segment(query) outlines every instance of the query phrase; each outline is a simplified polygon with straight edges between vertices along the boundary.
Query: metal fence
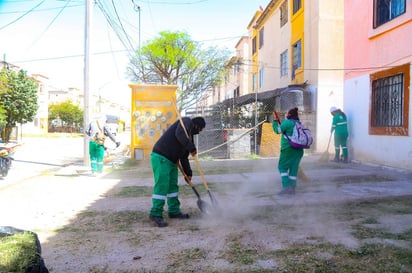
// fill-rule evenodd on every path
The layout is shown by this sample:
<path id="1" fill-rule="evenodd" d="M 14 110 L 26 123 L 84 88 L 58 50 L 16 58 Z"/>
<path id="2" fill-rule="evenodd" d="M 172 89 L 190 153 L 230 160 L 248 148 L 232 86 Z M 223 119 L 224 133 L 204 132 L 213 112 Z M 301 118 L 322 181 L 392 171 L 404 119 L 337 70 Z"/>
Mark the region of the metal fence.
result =
<path id="1" fill-rule="evenodd" d="M 197 145 L 199 157 L 220 159 L 237 158 L 245 158 L 256 155 L 262 157 L 273 157 L 279 155 L 280 141 L 280 135 L 275 134 L 272 129 L 273 111 L 277 111 L 281 117 L 283 119 L 288 110 L 295 107 L 299 107 L 300 117 L 301 121 L 311 130 L 313 135 L 315 135 L 315 113 L 312 109 L 311 104 L 312 100 L 310 92 L 303 89 L 295 88 L 286 90 L 284 89 L 274 90 L 263 93 L 259 96 L 255 94 L 251 94 L 244 96 L 227 100 L 221 103 L 205 108 L 190 109 L 185 113 L 189 116 L 203 116 L 206 121 L 206 127 L 197 137 Z M 314 149 L 316 147 L 312 147 L 309 151 Z"/>

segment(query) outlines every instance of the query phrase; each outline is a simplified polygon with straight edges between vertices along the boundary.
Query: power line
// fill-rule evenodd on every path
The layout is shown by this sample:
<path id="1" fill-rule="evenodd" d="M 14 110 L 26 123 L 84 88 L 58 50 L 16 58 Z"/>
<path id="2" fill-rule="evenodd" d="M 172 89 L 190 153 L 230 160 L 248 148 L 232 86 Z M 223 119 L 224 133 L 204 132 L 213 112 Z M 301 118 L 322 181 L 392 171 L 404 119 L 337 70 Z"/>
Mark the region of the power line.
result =
<path id="1" fill-rule="evenodd" d="M 2 30 L 7 27 L 18 21 L 24 17 L 28 14 L 35 10 L 35 9 L 41 5 L 46 1 L 44 0 L 38 4 L 16 19 L 5 25 L 1 27 L 0 26 L 0 30 Z"/>
<path id="2" fill-rule="evenodd" d="M 59 9 L 62 7 L 50 7 L 52 8 L 37 9 L 30 12 L 40 12 L 49 11 Z M 7 12 L 0 12 L 0 14 L 11 14 L 27 12 L 25 11 L 9 11 Z M 75 4 L 71 5 L 68 5 L 67 8 L 75 7 L 84 6 L 84 4 Z"/>
<path id="3" fill-rule="evenodd" d="M 79 54 L 75 55 L 71 55 L 54 57 L 46 58 L 35 59 L 27 60 L 22 60 L 12 61 L 12 63 L 25 63 L 32 62 L 47 61 L 63 59 L 76 58 L 84 57 L 84 54 Z M 101 55 L 119 53 L 128 52 L 128 50 L 122 49 L 123 50 L 119 50 L 100 52 L 94 53 L 91 55 Z"/>
<path id="4" fill-rule="evenodd" d="M 63 12 L 70 2 L 70 1 L 71 0 L 67 1 L 65 6 L 63 6 L 57 14 L 52 20 L 49 24 L 44 30 L 33 42 L 29 47 L 28 49 L 29 49 L 38 42 L 39 39 L 48 31 L 51 26 L 61 14 Z"/>

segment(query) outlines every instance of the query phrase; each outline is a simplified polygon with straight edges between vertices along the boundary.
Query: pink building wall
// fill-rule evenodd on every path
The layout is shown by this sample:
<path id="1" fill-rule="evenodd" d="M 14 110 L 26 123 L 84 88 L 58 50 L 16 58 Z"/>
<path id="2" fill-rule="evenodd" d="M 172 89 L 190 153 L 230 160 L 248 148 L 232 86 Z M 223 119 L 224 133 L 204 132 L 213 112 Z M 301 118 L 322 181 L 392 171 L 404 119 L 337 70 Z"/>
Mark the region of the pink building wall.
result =
<path id="1" fill-rule="evenodd" d="M 394 66 L 404 64 L 411 61 L 412 57 L 412 0 L 406 0 L 406 12 L 397 18 L 380 26 L 376 29 L 373 29 L 373 15 L 374 1 L 356 0 L 345 0 L 344 10 L 345 18 L 345 26 L 344 30 L 345 44 L 345 79 L 349 79 L 355 77 L 365 74 L 369 74 L 389 66 Z"/>

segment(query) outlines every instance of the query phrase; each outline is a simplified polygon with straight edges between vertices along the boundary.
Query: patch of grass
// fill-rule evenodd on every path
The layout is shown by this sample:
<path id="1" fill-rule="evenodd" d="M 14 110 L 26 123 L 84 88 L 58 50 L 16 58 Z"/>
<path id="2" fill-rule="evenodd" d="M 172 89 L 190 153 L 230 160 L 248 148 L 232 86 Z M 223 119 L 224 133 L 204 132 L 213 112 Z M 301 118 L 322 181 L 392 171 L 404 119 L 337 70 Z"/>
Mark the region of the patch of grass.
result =
<path id="1" fill-rule="evenodd" d="M 167 256 L 170 261 L 168 268 L 174 269 L 179 268 L 187 268 L 192 264 L 197 263 L 202 260 L 205 260 L 207 254 L 206 250 L 199 248 L 195 248 L 185 249 L 181 251 L 178 253 L 171 253 Z"/>
<path id="2" fill-rule="evenodd" d="M 256 154 L 252 154 L 247 157 L 247 158 L 251 160 L 254 160 L 262 158 L 258 155 Z"/>
<path id="3" fill-rule="evenodd" d="M 406 232 L 400 233 L 394 233 L 388 232 L 382 229 L 376 228 L 372 228 L 364 226 L 364 225 L 359 224 L 353 226 L 354 231 L 352 232 L 353 236 L 359 239 L 378 238 L 382 239 L 403 240 L 408 241 L 412 241 L 412 229 L 407 230 Z"/>
<path id="4" fill-rule="evenodd" d="M 411 255 L 408 250 L 379 244 L 367 244 L 353 250 L 349 250 L 341 245 L 335 245 L 328 243 L 311 244 L 303 243 L 301 244 L 292 244 L 288 249 L 272 252 L 278 263 L 278 268 L 276 272 L 325 273 L 342 273 L 365 272 L 384 273 L 391 272 L 395 273 L 410 272 L 412 271 Z"/>
<path id="5" fill-rule="evenodd" d="M 148 218 L 147 212 L 137 211 L 126 211 L 106 212 L 86 211 L 79 214 L 76 221 L 71 224 L 61 228 L 56 231 L 61 232 L 74 232 L 79 234 L 83 232 L 84 233 L 95 231 L 100 231 L 98 232 L 107 231 L 115 232 L 124 231 L 129 231 L 134 228 L 134 224 Z"/>
<path id="6" fill-rule="evenodd" d="M 365 219 L 376 218 L 380 215 L 389 214 L 387 215 L 406 214 L 410 214 L 412 210 L 412 199 L 409 197 L 392 197 L 388 198 L 372 199 L 347 203 L 337 208 L 336 212 L 337 217 L 342 220 L 349 221 L 357 220 L 359 222 L 365 221 Z"/>
<path id="7" fill-rule="evenodd" d="M 39 265 L 40 261 L 40 255 L 37 248 L 36 241 L 36 237 L 34 233 L 28 232 L 23 233 L 19 233 L 12 235 L 8 235 L 0 237 L 0 272 L 26 272 L 26 268 L 27 269 L 32 266 Z"/>
<path id="8" fill-rule="evenodd" d="M 224 258 L 231 263 L 242 265 L 250 265 L 255 263 L 259 256 L 259 252 L 256 247 L 243 244 L 242 241 L 243 236 L 236 234 L 234 235 L 230 235 L 226 240 L 227 248 L 224 252 L 223 257 Z"/>
<path id="9" fill-rule="evenodd" d="M 143 186 L 128 186 L 126 187 L 122 187 L 119 192 L 118 192 L 113 196 L 120 197 L 147 197 L 151 196 L 153 189 L 153 187 Z"/>

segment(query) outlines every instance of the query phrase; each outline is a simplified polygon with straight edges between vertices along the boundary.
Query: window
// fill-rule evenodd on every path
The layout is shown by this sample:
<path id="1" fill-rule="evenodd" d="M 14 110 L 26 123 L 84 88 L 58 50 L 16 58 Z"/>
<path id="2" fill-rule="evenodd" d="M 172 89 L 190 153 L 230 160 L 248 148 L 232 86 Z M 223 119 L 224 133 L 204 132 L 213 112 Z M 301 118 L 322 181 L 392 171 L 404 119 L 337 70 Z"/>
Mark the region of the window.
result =
<path id="1" fill-rule="evenodd" d="M 301 40 L 300 40 L 292 46 L 292 79 L 296 78 L 295 77 L 295 71 L 299 68 L 300 68 L 302 64 L 301 61 Z"/>
<path id="2" fill-rule="evenodd" d="M 253 81 L 252 85 L 253 84 L 252 88 L 254 89 L 252 90 L 253 92 L 256 91 L 257 87 L 257 75 L 255 72 L 253 75 Z"/>
<path id="3" fill-rule="evenodd" d="M 263 47 L 262 46 L 264 45 L 264 28 L 262 28 L 259 32 L 259 49 Z"/>
<path id="4" fill-rule="evenodd" d="M 261 68 L 259 71 L 259 88 L 262 88 L 264 85 L 264 68 Z"/>
<path id="5" fill-rule="evenodd" d="M 255 36 L 252 40 L 252 55 L 254 55 L 255 54 L 257 50 L 257 48 L 256 41 L 257 43 L 256 38 Z"/>
<path id="6" fill-rule="evenodd" d="M 280 8 L 280 26 L 281 26 L 285 25 L 288 21 L 288 2 L 287 0 L 283 2 Z"/>
<path id="7" fill-rule="evenodd" d="M 239 86 L 235 89 L 234 90 L 233 97 L 236 98 L 240 96 L 240 87 Z"/>
<path id="8" fill-rule="evenodd" d="M 299 12 L 299 10 L 302 6 L 302 1 L 300 0 L 293 0 L 293 14 L 295 14 L 298 10 Z"/>
<path id="9" fill-rule="evenodd" d="M 280 61 L 280 77 L 287 76 L 288 72 L 288 52 L 287 50 L 282 53 L 281 52 Z"/>
<path id="10" fill-rule="evenodd" d="M 371 75 L 371 102 L 370 125 L 370 134 L 377 135 L 408 135 L 409 96 L 409 85 L 410 79 L 409 68 L 409 64 L 379 72 Z"/>
<path id="11" fill-rule="evenodd" d="M 374 0 L 374 28 L 376 28 L 385 23 L 392 20 L 397 17 L 406 12 L 406 0 Z"/>

